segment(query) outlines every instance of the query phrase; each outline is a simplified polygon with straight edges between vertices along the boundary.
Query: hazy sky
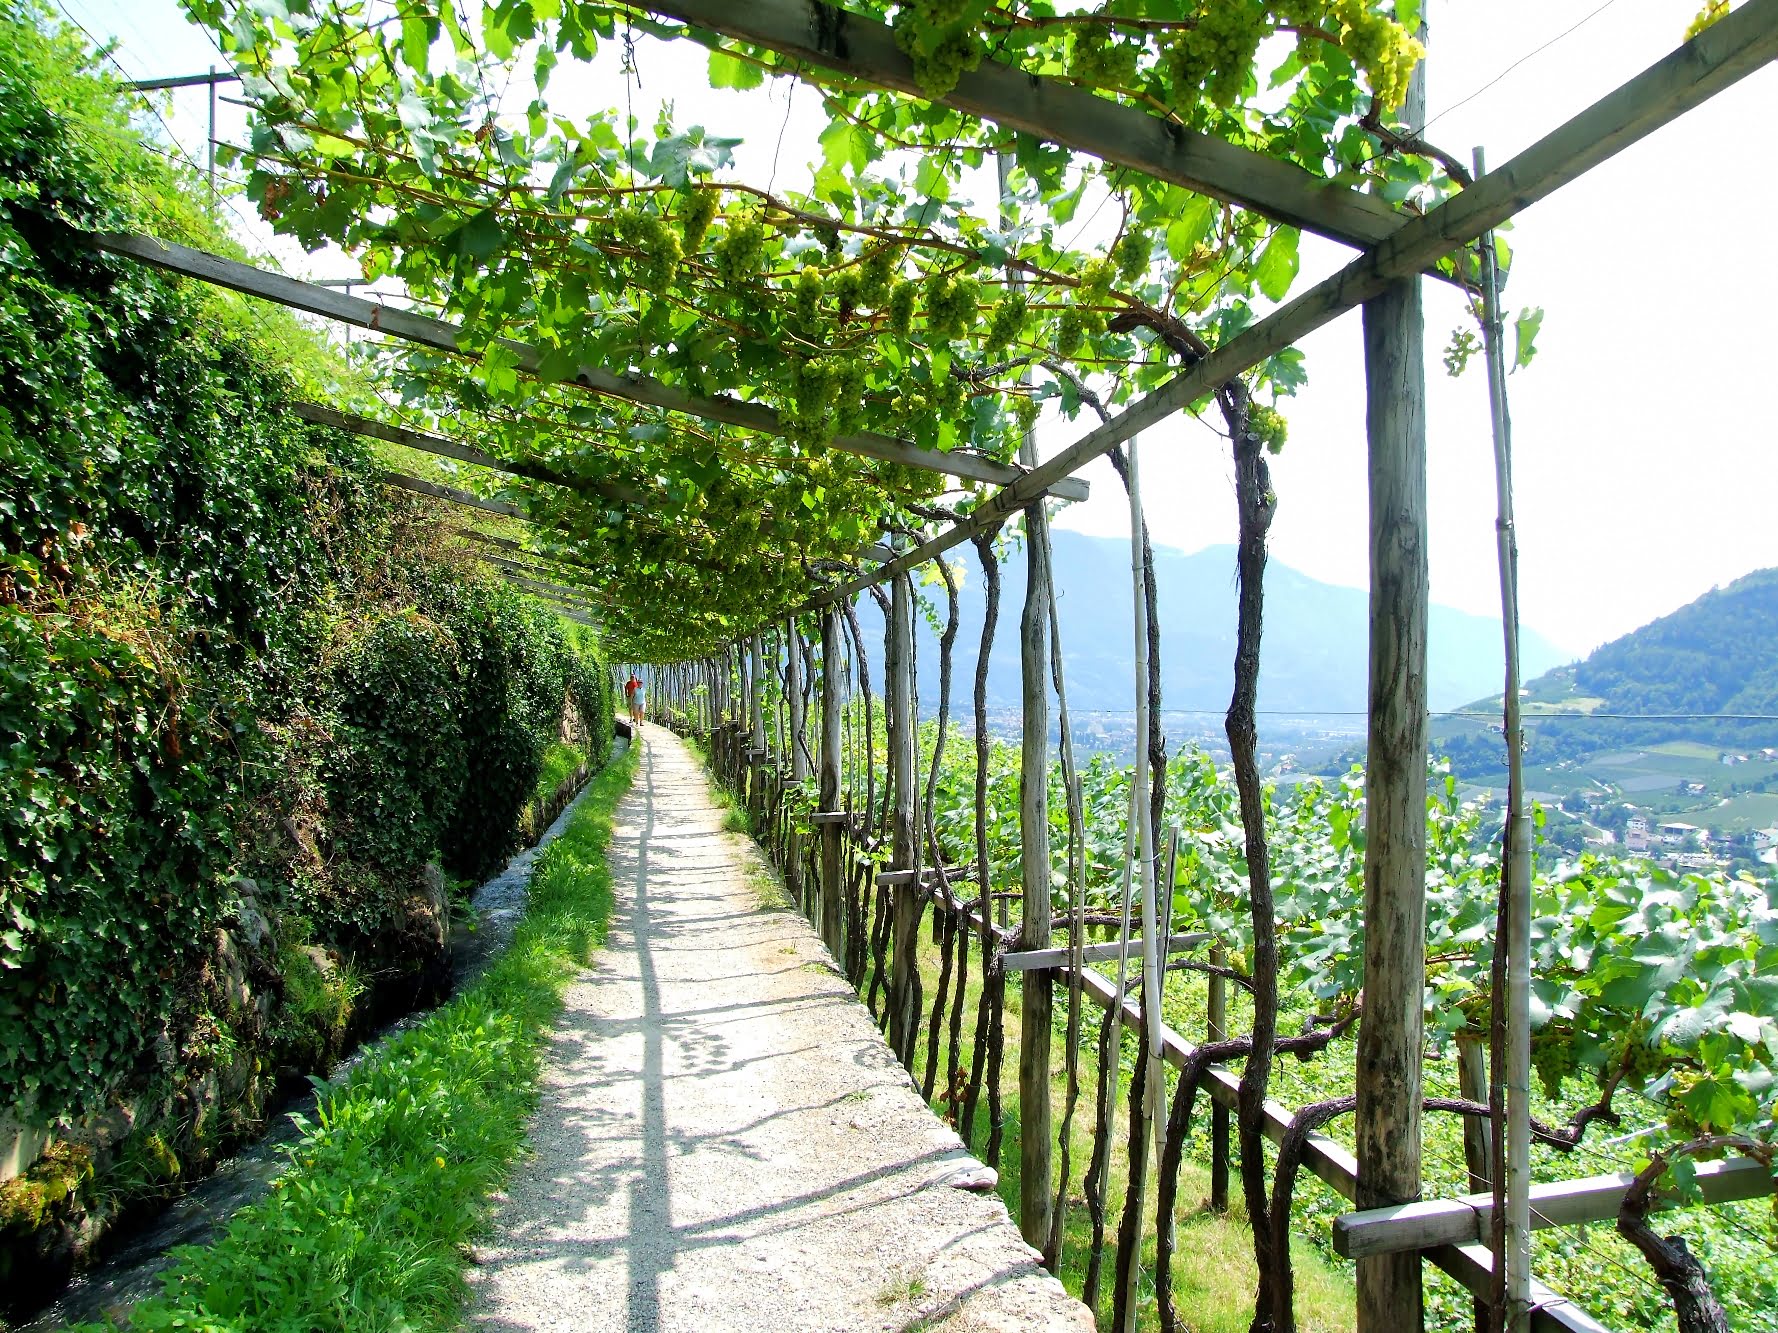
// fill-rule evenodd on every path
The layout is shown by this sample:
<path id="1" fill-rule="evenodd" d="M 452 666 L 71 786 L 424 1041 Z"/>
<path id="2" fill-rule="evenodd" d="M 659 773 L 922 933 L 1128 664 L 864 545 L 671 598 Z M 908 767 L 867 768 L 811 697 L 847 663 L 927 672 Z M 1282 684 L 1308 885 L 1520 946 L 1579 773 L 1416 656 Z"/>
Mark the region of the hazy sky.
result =
<path id="1" fill-rule="evenodd" d="M 1523 620 L 1578 655 L 1753 569 L 1778 564 L 1778 444 L 1777 273 L 1770 220 L 1778 211 L 1778 69 L 1767 68 L 1523 214 L 1511 237 L 1517 256 L 1506 304 L 1546 308 L 1536 362 L 1512 377 Z M 1478 143 L 1496 166 L 1677 45 L 1698 0 L 1432 0 L 1427 138 L 1465 159 Z M 1311 383 L 1287 409 L 1292 439 L 1272 467 L 1281 510 L 1271 532 L 1274 558 L 1327 581 L 1363 587 L 1366 573 L 1362 352 L 1356 311 L 1304 341 Z M 1473 613 L 1499 613 L 1487 394 L 1479 357 L 1461 380 L 1446 377 L 1438 353 L 1464 316 L 1454 291 L 1427 283 L 1432 596 Z M 675 98 L 679 121 L 745 137 L 735 176 L 799 186 L 825 120 L 816 95 L 785 80 L 751 93 L 709 90 L 700 47 L 643 41 L 634 107 L 647 123 L 662 97 Z M 1144 493 L 1156 540 L 1189 550 L 1234 540 L 1233 488 L 1223 440 L 1183 416 L 1143 438 Z M 118 60 L 134 78 L 199 72 L 220 59 L 205 34 L 184 22 L 176 0 L 59 0 L 94 35 L 119 38 Z M 1063 512 L 1059 524 L 1106 536 L 1129 531 L 1121 490 L 1103 460 L 1088 470 L 1095 498 Z M 201 161 L 206 100 L 200 90 L 167 95 L 161 106 L 179 141 Z M 603 58 L 572 92 L 576 101 L 621 106 L 626 86 Z M 1333 271 L 1350 255 L 1338 245 L 1305 237 L 1303 285 Z M 281 247 L 290 271 L 323 278 L 350 272 L 342 256 L 305 257 Z M 1039 430 L 1044 453 L 1063 447 L 1087 427 L 1047 418 Z M 220 137 L 238 139 L 243 112 L 223 105 Z M 565 69 L 550 92 L 564 95 Z"/>

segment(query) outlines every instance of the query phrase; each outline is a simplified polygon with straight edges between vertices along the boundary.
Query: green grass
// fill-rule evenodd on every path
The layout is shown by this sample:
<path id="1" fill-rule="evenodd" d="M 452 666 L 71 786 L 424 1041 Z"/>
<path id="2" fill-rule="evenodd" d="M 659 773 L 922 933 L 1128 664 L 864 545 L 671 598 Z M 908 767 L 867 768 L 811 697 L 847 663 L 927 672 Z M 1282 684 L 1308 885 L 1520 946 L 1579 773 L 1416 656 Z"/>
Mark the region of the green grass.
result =
<path id="1" fill-rule="evenodd" d="M 584 749 L 557 740 L 547 748 L 542 759 L 542 766 L 534 789 L 533 800 L 546 803 L 588 758 Z"/>
<path id="2" fill-rule="evenodd" d="M 489 1197 L 522 1151 L 548 1028 L 559 1010 L 562 989 L 603 940 L 613 897 L 605 856 L 616 804 L 633 779 L 636 750 L 630 749 L 598 776 L 561 836 L 542 852 L 532 877 L 528 909 L 506 953 L 474 985 L 359 1065 L 343 1083 L 324 1092 L 271 1196 L 240 1211 L 214 1246 L 181 1250 L 161 1295 L 139 1304 L 130 1314 L 131 1329 L 245 1333 L 387 1333 L 456 1328 L 465 1294 L 466 1246 L 486 1227 Z"/>
<path id="3" fill-rule="evenodd" d="M 1230 1174 L 1231 1212 L 1221 1214 L 1210 1211 L 1208 1166 L 1188 1155 L 1181 1171 L 1173 1276 L 1175 1304 L 1193 1333 L 1245 1333 L 1251 1326 L 1256 1278 L 1251 1232 L 1241 1205 L 1238 1169 Z M 1070 1137 L 1070 1181 L 1059 1276 L 1072 1295 L 1081 1295 L 1092 1230 L 1081 1183 L 1092 1150 L 1098 1009 L 1083 998 L 1080 1094 Z M 1293 1247 L 1299 1333 L 1343 1333 L 1355 1324 L 1355 1300 L 1351 1266 L 1320 1251 L 1300 1228 Z M 1022 989 L 1016 982 L 1007 987 L 1002 1075 L 1003 1134 L 998 1191 L 1014 1218 L 1018 1217 L 1020 1188 L 1020 1130 L 1017 1093 Z M 1124 1070 L 1107 1193 L 1108 1220 L 1100 1304 L 1094 1313 L 1100 1327 L 1111 1328 L 1117 1221 L 1127 1182 L 1128 1077 L 1134 1056 L 1135 1035 L 1125 1034 Z M 1153 1164 L 1146 1193 L 1137 1328 L 1147 1331 L 1161 1326 L 1153 1286 L 1156 1218 Z M 1203 985 L 1178 974 L 1168 977 L 1164 1006 L 1172 1026 L 1185 1033 L 1203 1028 Z M 1065 1057 L 1066 992 L 1058 990 L 1053 1013 L 1051 1100 L 1055 1126 L 1059 1129 L 1066 1098 Z M 916 1051 L 915 1070 L 923 1075 L 930 1001 L 937 982 L 940 956 L 924 927 L 920 952 L 926 1010 Z M 962 1029 L 965 1066 L 971 1046 L 979 997 L 977 961 L 973 956 Z M 1209 1112 L 1207 1100 L 1201 1100 L 1193 1130 L 1207 1160 Z M 971 1143 L 978 1154 L 986 1147 L 988 1123 L 984 1093 Z M 1305 1171 L 1297 1195 L 1323 1188 Z M 944 1082 L 942 1051 L 936 1086 Z M 945 1115 L 942 1098 L 935 1098 L 935 1110 Z"/>

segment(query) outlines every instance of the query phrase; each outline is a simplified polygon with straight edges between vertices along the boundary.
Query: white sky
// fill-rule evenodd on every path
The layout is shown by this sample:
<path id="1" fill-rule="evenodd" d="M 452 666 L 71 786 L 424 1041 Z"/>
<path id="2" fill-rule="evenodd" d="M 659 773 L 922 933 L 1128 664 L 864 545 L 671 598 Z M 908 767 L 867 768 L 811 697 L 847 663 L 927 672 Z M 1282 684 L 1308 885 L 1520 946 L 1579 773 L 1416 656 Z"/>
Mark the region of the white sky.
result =
<path id="1" fill-rule="evenodd" d="M 1517 256 L 1506 305 L 1546 308 L 1537 361 L 1511 379 L 1524 622 L 1579 655 L 1754 569 L 1778 564 L 1778 435 L 1777 280 L 1770 219 L 1778 213 L 1778 68 L 1769 67 L 1521 215 L 1511 238 Z M 1431 0 L 1428 138 L 1464 159 L 1481 143 L 1496 166 L 1676 46 L 1697 0 Z M 1359 318 L 1355 311 L 1303 342 L 1311 383 L 1288 408 L 1292 439 L 1272 467 L 1281 508 L 1271 533 L 1274 558 L 1330 583 L 1366 584 L 1363 373 Z M 1498 614 L 1493 481 L 1485 383 L 1479 357 L 1460 381 L 1446 377 L 1438 353 L 1464 317 L 1455 292 L 1426 283 L 1430 443 L 1431 577 L 1434 600 L 1477 613 Z M 800 186 L 825 120 L 813 91 L 784 80 L 752 93 L 709 90 L 701 47 L 644 41 L 634 108 L 647 126 L 663 96 L 676 99 L 678 123 L 744 137 L 735 177 Z M 1188 550 L 1235 539 L 1233 486 L 1222 440 L 1183 417 L 1144 437 L 1143 466 L 1147 514 L 1158 541 Z M 134 78 L 201 72 L 220 60 L 206 34 L 185 22 L 175 0 L 57 0 L 95 36 L 119 38 L 118 60 Z M 1127 512 L 1114 476 L 1103 460 L 1087 470 L 1095 498 L 1063 511 L 1058 524 L 1101 535 L 1127 534 Z M 202 89 L 164 94 L 163 111 L 186 152 L 201 162 L 207 100 Z M 625 86 L 603 58 L 576 89 L 577 99 L 621 106 Z M 1337 269 L 1349 252 L 1306 236 L 1301 287 Z M 273 247 L 295 274 L 348 277 L 344 256 L 302 256 L 286 244 Z M 1063 446 L 1088 426 L 1046 419 L 1039 432 L 1045 454 Z M 220 137 L 240 139 L 241 109 L 222 105 Z M 550 92 L 560 99 L 572 72 L 562 68 Z"/>

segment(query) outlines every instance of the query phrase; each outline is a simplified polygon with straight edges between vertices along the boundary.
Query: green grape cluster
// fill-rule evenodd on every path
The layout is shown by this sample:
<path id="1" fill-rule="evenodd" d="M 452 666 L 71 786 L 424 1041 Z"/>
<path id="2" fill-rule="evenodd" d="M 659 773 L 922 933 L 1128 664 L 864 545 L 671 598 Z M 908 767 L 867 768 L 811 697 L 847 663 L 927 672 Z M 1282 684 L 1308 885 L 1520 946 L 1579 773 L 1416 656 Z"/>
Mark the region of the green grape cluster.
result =
<path id="1" fill-rule="evenodd" d="M 1063 310 L 1059 318 L 1055 342 L 1057 352 L 1063 356 L 1072 356 L 1080 346 L 1085 332 L 1081 311 L 1077 307 L 1069 306 Z"/>
<path id="2" fill-rule="evenodd" d="M 659 214 L 635 209 L 623 209 L 616 214 L 614 221 L 617 236 L 637 253 L 636 265 L 638 274 L 650 289 L 658 290 L 670 284 L 682 256 L 680 235 L 672 230 Z"/>
<path id="3" fill-rule="evenodd" d="M 719 201 L 717 191 L 708 189 L 689 190 L 684 196 L 679 216 L 684 253 L 690 254 L 698 251 L 718 209 Z"/>
<path id="4" fill-rule="evenodd" d="M 1011 346 L 1023 328 L 1027 311 L 1026 301 L 1022 294 L 1015 293 L 1006 297 L 995 305 L 989 319 L 984 340 L 985 347 L 991 351 L 1001 351 Z"/>
<path id="5" fill-rule="evenodd" d="M 1035 398 L 1027 394 L 1020 394 L 1013 399 L 1012 410 L 1015 432 L 1015 445 L 1034 429 L 1039 411 L 1039 404 Z"/>
<path id="6" fill-rule="evenodd" d="M 901 250 L 888 242 L 873 247 L 864 254 L 859 280 L 858 298 L 860 303 L 879 310 L 888 304 L 891 287 L 895 279 Z"/>
<path id="7" fill-rule="evenodd" d="M 1424 47 L 1398 23 L 1371 10 L 1366 0 L 1334 0 L 1329 7 L 1329 18 L 1339 25 L 1341 50 L 1364 72 L 1374 94 L 1384 108 L 1395 108 L 1403 100 L 1413 71 L 1425 54 Z"/>
<path id="8" fill-rule="evenodd" d="M 928 336 L 936 341 L 947 341 L 963 337 L 974 322 L 978 310 L 979 286 L 973 279 L 966 277 L 951 278 L 943 272 L 935 272 L 925 280 L 924 299 Z"/>
<path id="9" fill-rule="evenodd" d="M 838 307 L 840 321 L 844 323 L 850 320 L 853 311 L 862 303 L 863 277 L 857 270 L 849 268 L 831 275 L 826 282 L 827 291 Z"/>
<path id="10" fill-rule="evenodd" d="M 894 284 L 889 301 L 889 324 L 891 331 L 901 338 L 910 336 L 915 308 L 916 290 L 913 281 L 899 281 Z"/>
<path id="11" fill-rule="evenodd" d="M 819 320 L 821 301 L 826 292 L 821 271 L 813 266 L 804 266 L 791 282 L 793 323 L 804 333 L 813 332 Z"/>
<path id="12" fill-rule="evenodd" d="M 901 6 L 891 23 L 898 48 L 912 60 L 916 84 L 931 98 L 942 98 L 953 91 L 963 74 L 978 68 L 987 51 L 979 25 L 964 21 L 970 8 L 969 0 L 911 0 Z"/>
<path id="13" fill-rule="evenodd" d="M 1138 229 L 1132 229 L 1125 232 L 1113 247 L 1111 259 L 1119 278 L 1127 285 L 1132 285 L 1140 281 L 1147 272 L 1152 250 L 1152 241 L 1147 233 Z"/>
<path id="14" fill-rule="evenodd" d="M 1250 435 L 1262 441 L 1270 453 L 1279 454 L 1287 439 L 1288 424 L 1283 415 L 1272 406 L 1251 401 L 1248 410 L 1247 428 Z"/>
<path id="15" fill-rule="evenodd" d="M 1251 0 L 1217 0 L 1199 11 L 1194 28 L 1171 33 L 1161 42 L 1161 59 L 1175 88 L 1203 87 L 1213 102 L 1225 107 L 1233 104 L 1246 85 L 1260 43 L 1269 31 L 1265 5 Z"/>
<path id="16" fill-rule="evenodd" d="M 1113 27 L 1089 24 L 1075 30 L 1068 50 L 1068 71 L 1072 77 L 1099 87 L 1129 89 L 1136 83 L 1140 55 L 1143 48 L 1139 42 L 1119 41 Z"/>
<path id="17" fill-rule="evenodd" d="M 969 395 L 965 381 L 956 375 L 944 375 L 933 388 L 932 395 L 934 406 L 942 418 L 954 419 L 962 414 Z"/>
<path id="18" fill-rule="evenodd" d="M 755 276 L 762 266 L 767 229 L 757 217 L 749 216 L 730 222 L 714 248 L 717 273 L 726 285 L 737 286 Z"/>
<path id="19" fill-rule="evenodd" d="M 1550 1025 L 1534 1033 L 1531 1042 L 1531 1062 L 1548 1096 L 1552 1098 L 1559 1096 L 1563 1082 L 1578 1071 L 1579 1061 L 1571 1032 Z"/>
<path id="20" fill-rule="evenodd" d="M 868 370 L 863 360 L 855 356 L 825 356 L 803 359 L 794 366 L 791 379 L 792 408 L 787 415 L 792 427 L 791 438 L 808 452 L 819 454 L 834 437 L 860 430 L 864 419 L 864 399 L 868 389 Z"/>
<path id="21" fill-rule="evenodd" d="M 1111 261 L 1100 257 L 1083 264 L 1080 274 L 1080 296 L 1095 301 L 1104 301 L 1109 297 L 1117 271 Z"/>

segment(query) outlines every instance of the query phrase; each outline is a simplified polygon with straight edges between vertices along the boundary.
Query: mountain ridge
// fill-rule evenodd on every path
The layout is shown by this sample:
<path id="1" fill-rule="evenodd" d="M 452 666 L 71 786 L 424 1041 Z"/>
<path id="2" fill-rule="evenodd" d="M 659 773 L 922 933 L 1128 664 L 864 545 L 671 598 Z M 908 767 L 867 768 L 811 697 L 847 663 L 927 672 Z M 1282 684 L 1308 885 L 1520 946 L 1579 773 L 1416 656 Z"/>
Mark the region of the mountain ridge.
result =
<path id="1" fill-rule="evenodd" d="M 1367 702 L 1368 592 L 1329 584 L 1275 560 L 1268 564 L 1266 629 L 1258 700 L 1261 710 L 1307 715 L 1363 712 Z M 1071 707 L 1078 713 L 1133 709 L 1132 584 L 1127 541 L 1056 530 L 1051 533 L 1058 612 Z M 1221 713 L 1232 691 L 1236 600 L 1235 547 L 1217 544 L 1192 552 L 1157 545 L 1154 549 L 1160 628 L 1163 708 Z M 1503 677 L 1500 621 L 1434 605 L 1429 626 L 1429 696 L 1433 709 L 1446 709 L 1473 698 Z M 1020 550 L 1003 559 L 1000 613 L 988 677 L 989 707 L 1016 708 L 1020 702 L 1017 627 L 1024 595 L 1026 559 Z M 954 700 L 968 699 L 982 623 L 982 580 L 974 559 L 961 560 L 960 627 L 953 654 Z M 917 651 L 923 695 L 936 679 L 937 631 L 944 614 L 944 588 L 936 584 L 922 589 L 934 615 L 919 617 Z M 1569 658 L 1535 630 L 1523 631 L 1524 657 L 1540 672 Z M 880 661 L 880 637 L 871 656 Z"/>

